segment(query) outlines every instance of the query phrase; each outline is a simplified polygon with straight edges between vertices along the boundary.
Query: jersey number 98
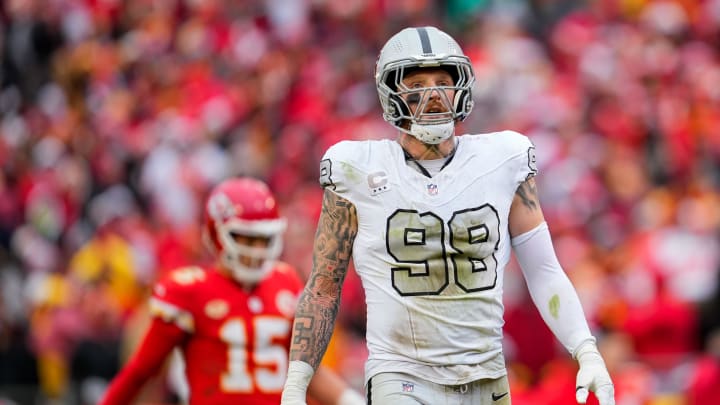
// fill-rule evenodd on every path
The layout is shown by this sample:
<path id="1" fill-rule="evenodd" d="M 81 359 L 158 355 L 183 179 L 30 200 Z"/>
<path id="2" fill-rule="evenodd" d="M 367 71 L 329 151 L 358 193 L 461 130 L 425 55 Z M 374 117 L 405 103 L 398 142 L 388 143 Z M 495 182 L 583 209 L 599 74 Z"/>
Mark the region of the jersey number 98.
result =
<path id="1" fill-rule="evenodd" d="M 500 239 L 500 220 L 497 212 L 489 203 L 476 208 L 455 211 L 447 223 L 447 234 L 443 219 L 431 212 L 420 213 L 415 210 L 398 209 L 387 219 L 386 242 L 387 251 L 400 266 L 392 268 L 392 287 L 402 296 L 438 295 L 450 284 L 450 269 L 454 272 L 454 281 L 460 289 L 468 293 L 495 288 L 497 277 L 497 261 L 495 255 Z"/>

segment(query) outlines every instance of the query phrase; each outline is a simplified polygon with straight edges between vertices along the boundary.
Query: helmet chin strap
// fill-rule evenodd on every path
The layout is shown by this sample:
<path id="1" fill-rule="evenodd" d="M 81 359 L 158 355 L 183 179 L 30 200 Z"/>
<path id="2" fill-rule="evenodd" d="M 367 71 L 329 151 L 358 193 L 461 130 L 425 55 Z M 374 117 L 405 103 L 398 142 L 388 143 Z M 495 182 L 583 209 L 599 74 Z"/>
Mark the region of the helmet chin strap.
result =
<path id="1" fill-rule="evenodd" d="M 421 125 L 416 123 L 412 123 L 408 132 L 411 135 L 415 137 L 422 142 L 428 144 L 438 144 L 447 139 L 454 133 L 454 121 L 450 121 L 446 123 L 427 125 Z"/>

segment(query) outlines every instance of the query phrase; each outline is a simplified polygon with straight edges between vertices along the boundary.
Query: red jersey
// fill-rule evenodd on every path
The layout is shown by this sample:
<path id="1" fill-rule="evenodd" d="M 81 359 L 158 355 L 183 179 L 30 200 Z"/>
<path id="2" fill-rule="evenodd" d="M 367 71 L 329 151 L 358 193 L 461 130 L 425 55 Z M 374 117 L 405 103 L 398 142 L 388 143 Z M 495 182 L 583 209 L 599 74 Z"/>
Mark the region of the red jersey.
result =
<path id="1" fill-rule="evenodd" d="M 155 372 L 172 348 L 178 346 L 183 352 L 191 405 L 248 404 L 278 404 L 286 377 L 292 323 L 298 295 L 303 286 L 295 269 L 285 264 L 279 264 L 268 276 L 251 290 L 245 290 L 232 279 L 213 270 L 196 267 L 183 268 L 172 272 L 155 286 L 150 304 L 153 324 L 138 352 L 113 382 L 102 404 L 128 403 L 140 387 L 136 384 L 151 371 Z"/>

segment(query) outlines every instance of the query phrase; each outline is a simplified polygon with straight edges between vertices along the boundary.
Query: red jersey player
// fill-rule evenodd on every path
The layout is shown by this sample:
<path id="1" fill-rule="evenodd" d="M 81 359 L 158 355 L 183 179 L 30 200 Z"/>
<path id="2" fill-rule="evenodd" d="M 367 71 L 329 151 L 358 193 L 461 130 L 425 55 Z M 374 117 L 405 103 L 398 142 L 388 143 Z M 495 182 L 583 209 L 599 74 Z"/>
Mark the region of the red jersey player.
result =
<path id="1" fill-rule="evenodd" d="M 153 320 L 137 351 L 111 383 L 100 405 L 129 405 L 146 381 L 158 371 L 173 348 L 179 347 L 183 354 L 191 405 L 248 404 L 278 404 L 286 377 L 292 322 L 297 297 L 303 286 L 294 267 L 276 261 L 282 250 L 282 235 L 286 226 L 285 218 L 280 217 L 274 197 L 266 185 L 255 179 L 242 178 L 224 181 L 212 191 L 207 201 L 205 239 L 218 260 L 214 268 L 192 267 L 182 268 L 172 272 L 155 286 L 150 303 Z M 312 380 L 308 394 L 319 403 L 351 405 L 365 403 L 363 398 L 329 370 L 324 370 Z"/>

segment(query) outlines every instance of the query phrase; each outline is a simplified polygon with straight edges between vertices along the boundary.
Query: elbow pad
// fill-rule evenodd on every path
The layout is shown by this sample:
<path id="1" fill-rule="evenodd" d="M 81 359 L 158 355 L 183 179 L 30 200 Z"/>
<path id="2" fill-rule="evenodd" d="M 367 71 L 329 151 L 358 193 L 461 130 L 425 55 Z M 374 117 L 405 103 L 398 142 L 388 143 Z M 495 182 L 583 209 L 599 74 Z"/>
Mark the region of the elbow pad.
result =
<path id="1" fill-rule="evenodd" d="M 556 256 L 547 224 L 544 222 L 537 227 L 512 239 L 512 243 L 515 254 L 527 284 L 530 295 L 545 322 L 556 337 L 574 358 L 578 349 L 586 341 L 595 342 L 595 338 L 591 334 L 579 299 L 573 286 L 561 266 Z"/>

